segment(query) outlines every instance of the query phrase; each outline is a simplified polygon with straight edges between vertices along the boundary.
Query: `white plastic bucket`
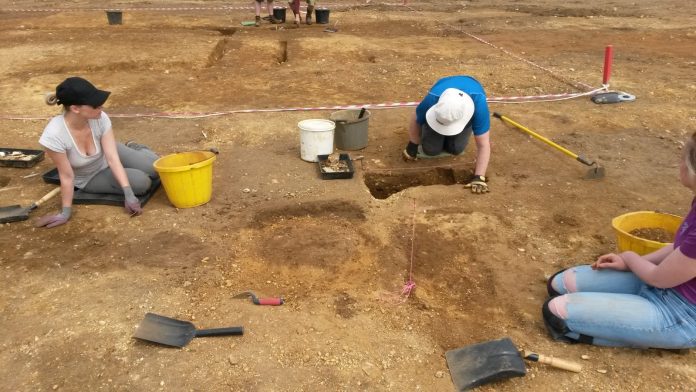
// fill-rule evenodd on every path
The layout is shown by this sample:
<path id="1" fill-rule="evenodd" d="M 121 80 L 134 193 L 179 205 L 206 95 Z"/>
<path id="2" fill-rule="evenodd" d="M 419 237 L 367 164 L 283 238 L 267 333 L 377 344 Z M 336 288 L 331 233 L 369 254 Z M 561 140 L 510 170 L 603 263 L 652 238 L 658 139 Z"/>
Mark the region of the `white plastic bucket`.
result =
<path id="1" fill-rule="evenodd" d="M 298 126 L 300 130 L 301 158 L 306 161 L 313 162 L 318 162 L 317 155 L 328 155 L 333 153 L 334 145 L 334 138 L 335 122 L 324 119 L 309 119 L 298 122 Z"/>

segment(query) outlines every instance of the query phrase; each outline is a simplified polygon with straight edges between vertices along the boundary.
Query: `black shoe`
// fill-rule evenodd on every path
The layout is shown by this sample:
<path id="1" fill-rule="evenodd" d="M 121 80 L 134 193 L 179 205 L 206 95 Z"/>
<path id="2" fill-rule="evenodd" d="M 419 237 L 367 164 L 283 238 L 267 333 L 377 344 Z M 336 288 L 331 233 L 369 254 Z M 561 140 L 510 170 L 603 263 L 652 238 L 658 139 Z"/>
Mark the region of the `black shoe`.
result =
<path id="1" fill-rule="evenodd" d="M 553 298 L 554 297 L 562 295 L 559 293 L 553 288 L 552 283 L 553 279 L 558 275 L 566 271 L 568 269 L 563 269 L 559 271 L 558 271 L 551 276 L 547 281 L 547 292 L 549 296 L 549 297 Z"/>
<path id="2" fill-rule="evenodd" d="M 267 15 L 269 16 L 265 16 L 261 18 L 262 20 L 269 21 L 271 20 L 271 15 Z"/>
<path id="3" fill-rule="evenodd" d="M 124 143 L 126 147 L 130 148 L 134 150 L 138 150 L 147 149 L 149 150 L 149 147 L 145 145 L 134 142 L 136 141 L 131 140 Z"/>

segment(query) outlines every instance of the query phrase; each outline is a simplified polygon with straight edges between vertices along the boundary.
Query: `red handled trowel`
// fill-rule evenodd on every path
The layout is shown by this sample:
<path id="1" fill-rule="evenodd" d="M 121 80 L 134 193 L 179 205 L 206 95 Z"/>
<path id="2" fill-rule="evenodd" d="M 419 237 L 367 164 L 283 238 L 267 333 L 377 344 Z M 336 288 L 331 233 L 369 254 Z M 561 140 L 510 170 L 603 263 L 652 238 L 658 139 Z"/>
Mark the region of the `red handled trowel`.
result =
<path id="1" fill-rule="evenodd" d="M 261 298 L 257 297 L 254 293 L 250 291 L 246 291 L 238 294 L 232 298 L 250 298 L 252 302 L 256 305 L 267 305 L 276 306 L 284 304 L 284 299 L 281 297 L 277 297 Z"/>

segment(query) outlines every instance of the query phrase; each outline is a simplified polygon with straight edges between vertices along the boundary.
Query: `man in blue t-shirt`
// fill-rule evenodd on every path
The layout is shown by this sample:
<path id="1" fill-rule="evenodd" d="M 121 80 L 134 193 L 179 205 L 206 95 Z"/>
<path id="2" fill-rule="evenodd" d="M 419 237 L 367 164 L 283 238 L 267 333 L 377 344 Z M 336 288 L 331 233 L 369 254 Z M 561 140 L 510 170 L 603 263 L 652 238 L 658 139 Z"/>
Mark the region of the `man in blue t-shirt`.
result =
<path id="1" fill-rule="evenodd" d="M 478 81 L 469 76 L 449 76 L 437 81 L 426 96 L 417 107 L 409 127 L 409 142 L 402 154 L 406 161 L 416 160 L 419 152 L 418 146 L 421 145 L 422 153 L 429 156 L 440 155 L 443 151 L 456 156 L 463 152 L 473 133 L 477 148 L 476 162 L 474 174 L 466 183 L 466 187 L 471 188 L 473 193 L 488 193 L 487 180 L 485 176 L 491 153 L 489 134 L 490 125 L 489 112 L 484 89 Z"/>

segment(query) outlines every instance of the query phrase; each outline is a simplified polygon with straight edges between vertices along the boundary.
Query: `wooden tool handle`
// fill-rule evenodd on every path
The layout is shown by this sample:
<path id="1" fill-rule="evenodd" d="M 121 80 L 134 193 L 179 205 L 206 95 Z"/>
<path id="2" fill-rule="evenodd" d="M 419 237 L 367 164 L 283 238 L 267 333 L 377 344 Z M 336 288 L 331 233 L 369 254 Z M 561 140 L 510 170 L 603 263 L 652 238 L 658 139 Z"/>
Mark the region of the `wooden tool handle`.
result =
<path id="1" fill-rule="evenodd" d="M 557 358 L 551 356 L 539 355 L 538 362 L 542 363 L 561 369 L 579 373 L 582 369 L 582 365 L 569 361 Z"/>
<path id="2" fill-rule="evenodd" d="M 34 203 L 32 207 L 34 208 L 38 207 L 59 193 L 60 193 L 60 187 L 57 187 L 44 196 L 40 199 Z"/>

